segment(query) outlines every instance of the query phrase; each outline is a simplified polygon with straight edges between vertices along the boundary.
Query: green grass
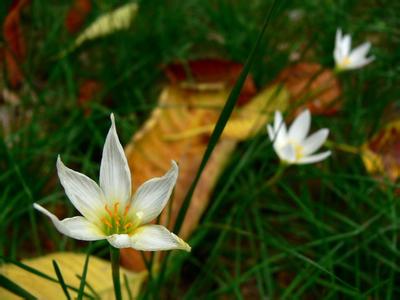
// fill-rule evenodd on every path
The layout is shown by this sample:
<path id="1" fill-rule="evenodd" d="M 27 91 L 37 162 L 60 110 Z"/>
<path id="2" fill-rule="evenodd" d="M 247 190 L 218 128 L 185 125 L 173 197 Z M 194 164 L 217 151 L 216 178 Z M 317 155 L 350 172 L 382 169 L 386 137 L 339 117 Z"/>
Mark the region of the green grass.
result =
<path id="1" fill-rule="evenodd" d="M 67 216 L 74 216 L 74 210 L 64 194 L 56 176 L 55 163 L 59 153 L 67 165 L 97 179 L 104 138 L 109 126 L 109 113 L 114 112 L 117 118 L 118 133 L 123 144 L 138 130 L 155 106 L 160 91 L 166 80 L 160 67 L 172 62 L 212 56 L 220 56 L 244 63 L 273 1 L 216 0 L 212 1 L 140 1 L 140 10 L 131 28 L 104 38 L 86 43 L 69 56 L 59 59 L 52 58 L 74 40 L 66 32 L 63 19 L 69 4 L 50 4 L 45 0 L 32 1 L 22 16 L 29 54 L 23 66 L 26 80 L 16 93 L 22 102 L 13 114 L 21 122 L 14 122 L 10 134 L 3 130 L 0 146 L 0 254 L 15 260 L 59 250 L 85 251 L 89 244 L 75 241 L 59 234 L 47 219 L 33 211 L 32 202 L 40 202 L 54 210 L 61 205 L 68 207 Z M 359 156 L 337 151 L 321 164 L 289 168 L 275 186 L 266 189 L 262 185 L 276 172 L 278 161 L 265 132 L 239 145 L 219 180 L 210 205 L 189 242 L 193 248 L 191 255 L 181 254 L 173 257 L 161 293 L 173 299 L 223 298 L 258 299 L 399 299 L 400 270 L 398 233 L 400 226 L 397 186 L 391 183 L 383 190 L 366 171 Z M 399 4 L 394 1 L 381 0 L 355 1 L 278 1 L 278 6 L 260 46 L 255 54 L 256 60 L 251 72 L 259 89 L 273 81 L 278 73 L 288 65 L 290 52 L 299 51 L 304 61 L 318 62 L 326 67 L 333 67 L 332 56 L 336 27 L 352 34 L 355 45 L 371 39 L 376 60 L 365 68 L 340 75 L 343 92 L 343 110 L 334 117 L 313 117 L 313 130 L 322 127 L 331 128 L 330 139 L 342 143 L 358 146 L 375 133 L 392 116 L 400 113 L 400 31 Z M 96 79 L 104 86 L 101 95 L 91 105 L 91 114 L 86 116 L 77 103 L 78 84 L 85 79 Z M 102 13 L 120 5 L 123 1 L 96 1 L 87 24 Z M 93 243 L 94 254 L 104 256 L 107 250 L 107 243 Z M 0 4 L 0 16 L 4 19 L 10 0 Z M 297 21 L 290 21 L 289 16 L 296 9 L 302 17 Z M 397 107 L 397 111 L 384 110 L 390 104 Z M 0 101 L 0 108 L 7 105 Z"/>

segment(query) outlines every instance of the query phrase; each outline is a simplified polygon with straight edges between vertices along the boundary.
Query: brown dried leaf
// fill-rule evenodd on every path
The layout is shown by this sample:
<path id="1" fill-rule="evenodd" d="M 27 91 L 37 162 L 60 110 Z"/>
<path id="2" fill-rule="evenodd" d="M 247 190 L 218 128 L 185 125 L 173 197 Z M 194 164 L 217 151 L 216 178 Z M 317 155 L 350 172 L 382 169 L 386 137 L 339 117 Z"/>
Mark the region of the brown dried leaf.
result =
<path id="1" fill-rule="evenodd" d="M 380 177 L 386 177 L 395 182 L 400 176 L 400 120 L 396 120 L 389 123 L 361 147 L 363 162 L 368 172 L 374 175 L 378 175 Z"/>
<path id="2" fill-rule="evenodd" d="M 290 93 L 292 105 L 297 106 L 295 114 L 307 108 L 314 114 L 331 115 L 337 113 L 341 108 L 342 103 L 340 98 L 341 94 L 341 88 L 339 82 L 332 71 L 328 69 L 324 69 L 321 65 L 313 63 L 299 63 L 288 67 L 281 72 L 276 81 L 278 83 L 283 84 Z"/>
<path id="3" fill-rule="evenodd" d="M 5 19 L 3 25 L 3 35 L 6 45 L 4 52 L 5 59 L 8 78 L 10 83 L 13 88 L 17 87 L 22 82 L 23 76 L 19 66 L 20 63 L 23 62 L 26 56 L 26 45 L 24 37 L 22 31 L 22 27 L 20 23 L 20 16 L 22 9 L 29 4 L 29 0 L 16 0 L 11 7 L 8 14 Z"/>
<path id="4" fill-rule="evenodd" d="M 172 229 L 185 196 L 196 174 L 208 142 L 209 134 L 196 134 L 186 138 L 172 141 L 165 138 L 169 135 L 184 132 L 191 128 L 214 125 L 227 98 L 231 87 L 231 74 L 221 73 L 220 85 L 204 89 L 204 81 L 197 85 L 192 82 L 189 88 L 182 80 L 168 86 L 162 91 L 158 105 L 140 131 L 136 133 L 131 141 L 127 146 L 125 150 L 130 168 L 133 173 L 133 185 L 135 189 L 145 181 L 155 176 L 162 176 L 170 167 L 170 160 L 178 161 L 180 172 L 174 193 L 167 208 L 162 213 L 160 223 Z M 209 202 L 211 193 L 221 172 L 231 153 L 237 144 L 236 140 L 222 138 L 218 143 L 201 177 L 193 196 L 187 215 L 186 221 L 179 234 L 182 238 L 186 239 L 196 227 L 202 214 Z M 133 270 L 143 270 L 144 266 L 140 254 L 132 249 L 122 249 L 122 264 Z M 231 72 L 228 67 L 226 73 Z"/>

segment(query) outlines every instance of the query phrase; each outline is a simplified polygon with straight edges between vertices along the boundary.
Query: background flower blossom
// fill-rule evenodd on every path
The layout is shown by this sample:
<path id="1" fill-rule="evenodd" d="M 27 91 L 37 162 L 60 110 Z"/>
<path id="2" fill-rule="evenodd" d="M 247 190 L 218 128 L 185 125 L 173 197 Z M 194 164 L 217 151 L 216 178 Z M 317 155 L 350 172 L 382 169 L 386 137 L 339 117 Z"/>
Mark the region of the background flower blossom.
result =
<path id="1" fill-rule="evenodd" d="M 321 161 L 328 157 L 331 153 L 330 151 L 314 154 L 313 153 L 319 149 L 325 141 L 329 133 L 328 129 L 324 128 L 307 137 L 311 123 L 311 116 L 309 110 L 305 110 L 295 119 L 289 129 L 288 131 L 283 120 L 282 115 L 279 111 L 275 112 L 274 126 L 267 125 L 268 136 L 273 143 L 274 150 L 282 161 L 289 164 L 302 164 L 313 163 Z"/>
<path id="2" fill-rule="evenodd" d="M 366 42 L 357 47 L 353 50 L 351 50 L 351 36 L 348 34 L 343 36 L 341 29 L 339 28 L 336 33 L 336 37 L 334 53 L 334 58 L 336 65 L 336 69 L 340 71 L 346 70 L 350 70 L 360 68 L 368 64 L 374 60 L 374 56 L 367 57 L 368 52 L 371 46 L 370 42 Z"/>

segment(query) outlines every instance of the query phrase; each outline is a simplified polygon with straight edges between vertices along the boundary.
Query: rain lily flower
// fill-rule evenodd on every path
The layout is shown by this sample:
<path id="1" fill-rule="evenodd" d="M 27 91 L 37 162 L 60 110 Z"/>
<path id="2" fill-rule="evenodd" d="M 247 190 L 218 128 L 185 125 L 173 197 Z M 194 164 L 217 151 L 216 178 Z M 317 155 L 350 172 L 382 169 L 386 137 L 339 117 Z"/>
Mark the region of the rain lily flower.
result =
<path id="1" fill-rule="evenodd" d="M 336 65 L 336 69 L 339 71 L 350 70 L 360 68 L 368 64 L 374 60 L 374 56 L 366 57 L 371 46 L 369 42 L 364 43 L 353 50 L 351 50 L 351 35 L 342 35 L 341 29 L 337 29 L 336 35 L 336 39 L 334 53 L 334 58 Z"/>
<path id="2" fill-rule="evenodd" d="M 328 157 L 331 153 L 330 151 L 312 155 L 317 150 L 318 150 L 325 141 L 329 133 L 329 129 L 321 129 L 308 137 L 307 136 L 311 123 L 311 116 L 309 110 L 305 110 L 296 118 L 288 130 L 283 120 L 281 112 L 276 111 L 275 113 L 274 126 L 267 125 L 268 136 L 273 143 L 274 150 L 282 161 L 287 164 L 305 164 L 318 162 L 323 160 Z"/>
<path id="3" fill-rule="evenodd" d="M 164 176 L 150 179 L 139 187 L 135 194 L 131 194 L 131 176 L 126 157 L 117 135 L 113 113 L 111 119 L 112 124 L 107 136 L 103 150 L 100 171 L 100 185 L 87 176 L 66 167 L 58 156 L 57 163 L 57 170 L 60 181 L 69 199 L 75 207 L 82 215 L 65 219 L 60 221 L 56 216 L 38 204 L 34 204 L 35 208 L 49 217 L 57 229 L 62 233 L 72 238 L 88 241 L 107 239 L 110 244 L 117 248 L 132 248 L 145 251 L 152 251 L 178 249 L 190 251 L 192 247 L 162 225 L 147 224 L 155 219 L 161 212 L 166 205 L 174 187 L 178 176 L 178 165 L 172 160 L 172 167 Z"/>

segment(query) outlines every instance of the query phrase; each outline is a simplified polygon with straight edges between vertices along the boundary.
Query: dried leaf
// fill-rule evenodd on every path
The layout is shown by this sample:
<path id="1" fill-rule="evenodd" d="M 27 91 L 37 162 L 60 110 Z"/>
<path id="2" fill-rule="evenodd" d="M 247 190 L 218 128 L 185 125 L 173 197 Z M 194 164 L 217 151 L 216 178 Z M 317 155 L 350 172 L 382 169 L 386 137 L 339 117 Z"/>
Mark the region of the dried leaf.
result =
<path id="1" fill-rule="evenodd" d="M 289 92 L 292 104 L 298 107 L 296 110 L 295 114 L 307 108 L 314 114 L 332 115 L 338 112 L 341 108 L 341 88 L 339 82 L 332 71 L 328 69 L 324 69 L 321 65 L 313 63 L 298 63 L 283 70 L 278 77 L 276 82 L 284 85 L 284 86 Z"/>
<path id="2" fill-rule="evenodd" d="M 241 107 L 235 110 L 223 131 L 222 137 L 228 139 L 232 139 L 237 141 L 241 141 L 250 138 L 259 132 L 269 120 L 271 115 L 276 110 L 285 111 L 289 105 L 289 95 L 285 88 L 277 85 L 273 85 L 266 88 L 247 103 Z M 215 123 L 211 123 L 206 125 L 188 129 L 182 132 L 166 135 L 164 139 L 170 141 L 176 141 L 189 138 L 196 135 L 205 134 L 210 135 L 214 129 Z"/>
<path id="3" fill-rule="evenodd" d="M 206 90 L 207 89 L 220 89 L 224 86 L 228 87 L 233 86 L 243 67 L 241 64 L 232 62 L 227 60 L 217 59 L 200 59 L 191 61 L 172 64 L 166 67 L 166 74 L 172 83 L 180 83 L 182 87 Z M 238 106 L 240 106 L 249 101 L 249 100 L 256 92 L 256 88 L 251 77 L 247 77 L 240 96 L 238 100 Z"/>
<path id="4" fill-rule="evenodd" d="M 86 255 L 82 254 L 63 252 L 59 252 L 32 259 L 23 260 L 22 263 L 34 268 L 56 279 L 52 261 L 56 260 L 66 284 L 79 288 L 80 280 L 77 275 L 81 276 Z M 52 282 L 22 269 L 12 264 L 1 265 L 1 273 L 5 276 L 25 289 L 39 299 L 59 299 L 62 294 L 62 289 L 59 283 Z M 111 263 L 93 256 L 90 259 L 86 281 L 101 297 L 101 299 L 114 299 L 114 293 L 113 284 L 111 278 Z M 138 295 L 142 284 L 147 276 L 147 272 L 135 273 L 121 268 L 121 281 L 123 294 L 127 299 L 127 293 L 124 287 L 124 278 L 123 274 L 126 274 L 129 286 L 134 297 Z M 8 300 L 9 299 L 20 299 L 20 298 L 0 287 L 0 299 Z M 74 298 L 78 295 L 75 291 L 69 289 L 69 294 Z M 85 292 L 90 293 L 90 290 L 86 287 Z"/>
<path id="5" fill-rule="evenodd" d="M 160 223 L 172 229 L 185 196 L 197 171 L 208 142 L 209 134 L 199 134 L 175 141 L 165 139 L 168 135 L 184 132 L 191 128 L 197 128 L 214 124 L 218 118 L 220 111 L 228 96 L 232 84 L 230 69 L 226 67 L 226 72 L 220 72 L 219 85 L 204 89 L 204 81 L 197 86 L 193 81 L 190 87 L 180 80 L 168 86 L 162 91 L 158 105 L 140 131 L 136 133 L 131 141 L 127 146 L 125 150 L 133 176 L 133 185 L 135 189 L 145 181 L 152 177 L 162 175 L 169 169 L 171 160 L 178 161 L 180 172 L 173 196 L 167 208 L 162 213 Z M 187 213 L 187 219 L 179 234 L 185 240 L 196 227 L 210 199 L 210 195 L 223 168 L 238 141 L 222 138 L 217 145 L 200 179 Z M 121 255 L 123 264 L 133 270 L 142 270 L 144 266 L 140 254 L 133 249 L 123 249 Z"/>
<path id="6" fill-rule="evenodd" d="M 92 5 L 91 0 L 75 0 L 73 4 L 69 10 L 68 11 L 65 20 L 65 26 L 68 32 L 71 33 L 75 33 L 79 31 L 83 25 L 86 20 L 86 19 L 92 8 Z"/>
<path id="7" fill-rule="evenodd" d="M 26 56 L 26 45 L 24 37 L 22 32 L 22 28 L 20 22 L 20 16 L 22 9 L 29 4 L 29 0 L 18 0 L 13 2 L 13 4 L 9 12 L 4 21 L 3 26 L 3 34 L 6 45 L 4 52 L 5 59 L 8 78 L 10 83 L 12 87 L 16 87 L 22 82 L 23 76 L 19 66 L 19 64 L 23 62 Z"/>
<path id="8" fill-rule="evenodd" d="M 135 3 L 129 3 L 118 8 L 111 12 L 105 14 L 101 16 L 97 19 L 82 32 L 77 38 L 74 43 L 74 48 L 79 47 L 83 42 L 104 36 L 115 32 L 120 30 L 127 29 L 131 23 L 136 14 L 139 6 Z"/>
<path id="9" fill-rule="evenodd" d="M 400 120 L 396 120 L 389 123 L 361 147 L 363 162 L 368 172 L 374 175 L 387 178 L 394 182 L 400 177 Z"/>

